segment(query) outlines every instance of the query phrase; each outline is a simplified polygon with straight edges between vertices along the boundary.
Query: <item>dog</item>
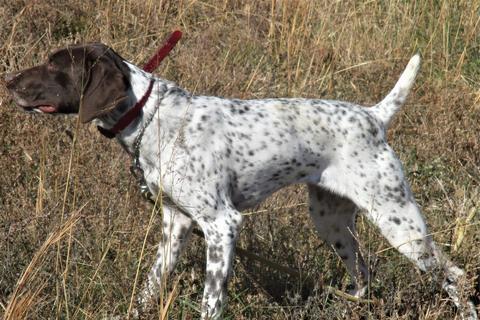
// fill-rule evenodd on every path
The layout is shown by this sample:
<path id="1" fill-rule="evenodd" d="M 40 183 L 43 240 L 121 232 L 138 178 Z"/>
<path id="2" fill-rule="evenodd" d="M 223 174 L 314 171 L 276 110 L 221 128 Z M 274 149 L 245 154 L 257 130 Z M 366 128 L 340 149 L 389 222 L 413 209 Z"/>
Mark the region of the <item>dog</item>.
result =
<path id="1" fill-rule="evenodd" d="M 437 247 L 429 234 L 424 220 L 405 178 L 400 161 L 386 141 L 386 130 L 393 116 L 405 102 L 420 66 L 420 55 L 413 56 L 391 92 L 380 102 L 372 107 L 364 107 L 348 102 L 314 99 L 271 99 L 243 100 L 194 95 L 170 82 L 153 76 L 124 59 L 109 47 L 99 43 L 66 47 L 51 54 L 46 62 L 32 68 L 5 75 L 6 86 L 17 105 L 27 111 L 52 114 L 78 114 L 82 123 L 94 121 L 102 132 L 114 137 L 133 158 L 149 192 L 155 197 L 163 194 L 163 237 L 154 264 L 138 300 L 140 311 L 157 298 L 161 280 L 172 271 L 196 223 L 203 232 L 207 246 L 206 280 L 202 302 L 202 319 L 219 319 L 226 297 L 226 288 L 235 246 L 242 220 L 240 211 L 258 204 L 272 193 L 286 186 L 297 183 L 307 183 L 310 202 L 309 211 L 320 237 L 333 248 L 344 263 L 353 282 L 352 294 L 362 296 L 369 280 L 368 269 L 361 254 L 355 233 L 355 217 L 359 209 L 381 232 L 391 245 L 413 262 L 420 270 L 439 272 L 438 279 L 465 319 L 477 319 L 475 306 L 458 294 L 458 284 L 465 273 L 450 261 Z M 118 128 L 119 119 L 143 103 L 137 115 Z"/>

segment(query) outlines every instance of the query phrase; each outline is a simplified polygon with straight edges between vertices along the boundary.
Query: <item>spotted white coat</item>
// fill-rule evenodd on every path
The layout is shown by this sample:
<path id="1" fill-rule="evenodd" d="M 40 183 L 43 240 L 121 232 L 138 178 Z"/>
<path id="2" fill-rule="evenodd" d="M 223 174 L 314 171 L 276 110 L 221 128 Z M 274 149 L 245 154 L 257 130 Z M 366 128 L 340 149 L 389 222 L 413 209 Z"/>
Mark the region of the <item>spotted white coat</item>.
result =
<path id="1" fill-rule="evenodd" d="M 473 304 L 460 298 L 457 284 L 463 273 L 438 250 L 427 230 L 426 225 L 405 178 L 400 161 L 386 141 L 385 131 L 394 114 L 405 101 L 419 68 L 421 58 L 417 55 L 412 58 L 392 91 L 378 104 L 369 108 L 346 102 L 314 99 L 280 99 L 242 100 L 194 95 L 165 80 L 156 78 L 154 90 L 144 109 L 144 114 L 119 135 L 117 140 L 132 154 L 133 142 L 145 120 L 154 115 L 153 120 L 146 129 L 140 148 L 139 159 L 150 191 L 156 196 L 163 194 L 163 237 L 152 269 L 139 299 L 140 306 L 144 307 L 156 298 L 163 278 L 172 271 L 196 223 L 204 233 L 207 245 L 206 279 L 202 304 L 202 319 L 219 319 L 226 297 L 227 281 L 232 268 L 232 258 L 242 219 L 241 210 L 257 205 L 275 191 L 295 183 L 307 183 L 310 200 L 309 211 L 319 235 L 342 259 L 352 279 L 355 295 L 362 296 L 369 280 L 368 269 L 360 252 L 355 231 L 355 217 L 359 208 L 391 244 L 423 271 L 439 270 L 442 284 L 465 319 L 477 319 Z M 147 89 L 151 76 L 126 61 L 131 73 L 131 96 L 138 101 Z M 111 114 L 95 121 L 108 130 L 119 116 Z"/>

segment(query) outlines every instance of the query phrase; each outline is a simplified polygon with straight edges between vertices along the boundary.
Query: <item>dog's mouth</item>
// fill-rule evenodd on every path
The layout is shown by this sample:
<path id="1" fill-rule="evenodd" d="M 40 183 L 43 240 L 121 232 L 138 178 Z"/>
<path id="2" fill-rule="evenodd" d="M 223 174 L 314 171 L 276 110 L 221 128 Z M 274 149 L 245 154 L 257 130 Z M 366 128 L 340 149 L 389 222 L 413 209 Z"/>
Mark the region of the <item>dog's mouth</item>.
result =
<path id="1" fill-rule="evenodd" d="M 57 112 L 57 108 L 53 105 L 40 105 L 36 107 L 36 108 L 42 112 L 47 113 L 53 113 Z"/>
<path id="2" fill-rule="evenodd" d="M 13 102 L 15 103 L 25 111 L 28 112 L 52 113 L 57 113 L 58 111 L 58 106 L 57 106 L 53 104 L 38 102 L 40 103 L 36 103 L 32 101 L 28 101 L 31 99 L 25 99 L 19 95 L 15 92 L 13 92 Z"/>
<path id="3" fill-rule="evenodd" d="M 51 113 L 55 113 L 59 110 L 58 109 L 56 106 L 52 105 L 45 105 L 41 104 L 43 105 L 31 106 L 21 106 L 25 112 L 32 112 Z"/>

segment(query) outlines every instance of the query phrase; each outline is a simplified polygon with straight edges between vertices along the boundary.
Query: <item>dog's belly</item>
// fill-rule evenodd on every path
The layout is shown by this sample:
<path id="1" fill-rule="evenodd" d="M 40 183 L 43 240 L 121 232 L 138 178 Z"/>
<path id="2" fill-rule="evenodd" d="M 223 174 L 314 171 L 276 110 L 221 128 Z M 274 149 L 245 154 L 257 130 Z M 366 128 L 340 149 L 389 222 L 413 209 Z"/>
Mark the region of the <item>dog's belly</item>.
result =
<path id="1" fill-rule="evenodd" d="M 253 167 L 243 167 L 233 171 L 231 183 L 230 182 L 232 203 L 239 210 L 243 210 L 257 205 L 274 192 L 279 190 L 289 185 L 300 183 L 305 183 L 316 184 L 320 181 L 321 175 L 328 162 L 325 158 L 306 155 L 298 155 L 293 153 L 291 154 L 275 155 L 266 161 L 255 162 Z"/>
<path id="2" fill-rule="evenodd" d="M 274 185 L 270 184 L 264 185 L 261 184 L 249 187 L 244 190 L 234 190 L 232 193 L 232 202 L 235 208 L 240 211 L 254 207 L 258 205 L 270 195 L 276 191 L 279 190 L 288 185 L 289 184 L 278 184 Z"/>

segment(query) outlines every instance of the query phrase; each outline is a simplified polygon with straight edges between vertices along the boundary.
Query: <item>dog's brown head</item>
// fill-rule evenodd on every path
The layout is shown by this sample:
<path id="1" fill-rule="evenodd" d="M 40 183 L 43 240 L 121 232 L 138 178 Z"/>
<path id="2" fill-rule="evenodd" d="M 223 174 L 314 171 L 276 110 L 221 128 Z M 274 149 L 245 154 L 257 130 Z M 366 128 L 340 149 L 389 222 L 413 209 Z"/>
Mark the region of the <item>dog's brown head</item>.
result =
<path id="1" fill-rule="evenodd" d="M 16 103 L 27 111 L 34 111 L 48 113 L 78 113 L 82 122 L 88 122 L 110 111 L 126 100 L 130 83 L 130 72 L 123 59 L 110 48 L 99 43 L 79 46 L 71 46 L 57 51 L 50 55 L 46 63 L 5 76 L 6 86 L 11 93 Z"/>

